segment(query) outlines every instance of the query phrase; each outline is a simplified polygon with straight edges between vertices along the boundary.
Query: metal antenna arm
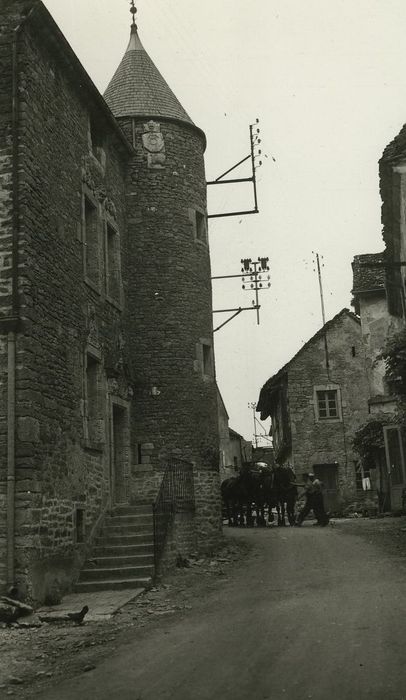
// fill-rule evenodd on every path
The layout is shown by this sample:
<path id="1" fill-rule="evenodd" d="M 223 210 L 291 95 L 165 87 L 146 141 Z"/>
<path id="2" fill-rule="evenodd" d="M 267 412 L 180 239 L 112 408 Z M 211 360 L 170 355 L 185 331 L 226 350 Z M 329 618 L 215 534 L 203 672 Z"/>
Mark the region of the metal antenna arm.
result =
<path id="1" fill-rule="evenodd" d="M 235 169 L 240 165 L 245 162 L 251 158 L 251 152 L 250 154 L 241 160 L 221 175 L 213 181 L 210 181 L 206 183 L 208 185 L 220 183 L 218 182 L 222 180 L 223 176 L 224 177 Z"/>
<path id="2" fill-rule="evenodd" d="M 216 310 L 212 312 L 215 313 L 219 313 L 235 311 L 229 318 L 213 330 L 213 334 L 214 333 L 219 330 L 232 320 L 242 312 L 248 310 L 257 310 L 257 309 L 256 305 L 251 307 L 240 307 L 237 309 L 230 309 Z M 258 309 L 260 308 L 259 306 Z"/>

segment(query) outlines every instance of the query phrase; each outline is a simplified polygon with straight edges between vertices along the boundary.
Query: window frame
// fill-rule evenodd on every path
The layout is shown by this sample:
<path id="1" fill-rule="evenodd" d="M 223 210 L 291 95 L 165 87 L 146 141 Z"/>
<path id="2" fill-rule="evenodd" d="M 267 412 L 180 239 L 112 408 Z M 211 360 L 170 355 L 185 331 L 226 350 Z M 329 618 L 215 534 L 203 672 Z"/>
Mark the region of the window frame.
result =
<path id="1" fill-rule="evenodd" d="M 192 224 L 194 238 L 196 242 L 208 247 L 208 225 L 207 212 L 199 207 L 190 207 L 189 210 L 189 218 Z M 201 235 L 201 230 L 203 227 L 203 235 Z"/>
<path id="2" fill-rule="evenodd" d="M 313 398 L 315 417 L 316 422 L 319 422 L 325 424 L 329 424 L 342 421 L 342 406 L 340 385 L 334 384 L 326 384 L 324 385 L 318 385 L 314 387 Z M 337 415 L 333 416 L 329 415 L 329 404 L 327 394 L 330 392 L 335 392 L 335 404 Z M 326 416 L 320 415 L 320 405 L 319 396 L 322 392 L 325 396 L 326 402 Z"/>
<path id="3" fill-rule="evenodd" d="M 84 280 L 86 284 L 99 294 L 101 294 L 102 262 L 100 212 L 100 205 L 87 188 L 82 193 L 82 235 L 83 257 L 83 270 Z M 93 277 L 89 276 L 88 265 L 89 242 L 86 208 L 89 204 L 95 212 L 96 244 L 92 241 L 92 246 L 94 245 L 96 252 L 97 263 L 96 267 L 97 271 L 97 281 Z"/>
<path id="4" fill-rule="evenodd" d="M 123 306 L 122 268 L 121 267 L 121 239 L 118 224 L 107 215 L 104 218 L 104 283 L 106 300 L 120 310 L 122 310 Z M 117 262 L 117 297 L 111 294 L 109 283 L 110 260 L 109 257 L 109 232 L 110 230 L 116 239 L 115 244 L 115 254 Z"/>
<path id="5" fill-rule="evenodd" d="M 106 135 L 104 130 L 100 125 L 99 121 L 93 114 L 89 114 L 88 121 L 88 140 L 89 152 L 95 161 L 101 168 L 104 172 L 106 164 L 106 153 L 105 149 Z"/>
<path id="6" fill-rule="evenodd" d="M 100 351 L 90 346 L 86 346 L 84 354 L 83 381 L 84 385 L 83 394 L 84 398 L 83 417 L 83 433 L 85 446 L 94 450 L 103 450 L 106 441 L 105 430 L 98 431 L 98 435 L 95 435 L 96 430 L 95 428 L 96 422 L 105 423 L 105 414 L 103 401 L 104 397 L 104 383 L 103 370 Z M 95 411 L 90 414 L 89 409 L 90 402 L 89 395 L 89 376 L 88 372 L 89 362 L 89 357 L 96 368 L 96 390 Z"/>

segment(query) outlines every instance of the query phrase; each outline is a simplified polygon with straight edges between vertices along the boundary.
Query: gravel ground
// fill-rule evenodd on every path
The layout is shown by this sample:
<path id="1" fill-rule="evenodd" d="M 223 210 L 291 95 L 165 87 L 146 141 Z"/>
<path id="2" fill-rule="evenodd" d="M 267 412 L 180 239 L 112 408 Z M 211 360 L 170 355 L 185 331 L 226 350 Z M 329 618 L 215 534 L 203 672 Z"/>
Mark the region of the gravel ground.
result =
<path id="1" fill-rule="evenodd" d="M 393 554 L 394 556 L 406 559 L 406 516 L 396 517 L 387 516 L 389 517 L 363 518 L 353 518 L 333 521 L 333 527 L 337 527 L 341 533 L 348 535 L 354 535 L 364 538 L 369 544 L 373 544 L 385 550 L 386 554 Z"/>
<path id="2" fill-rule="evenodd" d="M 164 626 L 166 620 L 187 615 L 193 608 L 194 602 L 205 594 L 219 587 L 231 576 L 234 569 L 251 547 L 245 543 L 225 541 L 221 548 L 210 558 L 193 556 L 188 559 L 189 566 L 178 569 L 161 583 L 124 606 L 114 617 L 106 621 L 85 623 L 81 626 L 70 623 L 43 624 L 41 628 L 23 629 L 15 627 L 0 630 L 0 697 L 11 696 L 23 699 L 31 697 L 51 684 L 55 685 L 59 679 L 66 678 L 94 669 L 101 661 L 125 641 L 126 635 L 131 634 L 132 638 L 138 633 L 142 636 L 146 629 L 155 626 Z"/>
<path id="3" fill-rule="evenodd" d="M 210 558 L 190 557 L 190 566 L 178 569 L 161 583 L 125 606 L 111 620 L 89 623 L 79 626 L 70 623 L 44 624 L 38 629 L 20 629 L 16 628 L 0 629 L 0 697 L 13 696 L 21 699 L 30 698 L 65 679 L 96 668 L 119 647 L 128 640 L 142 640 L 147 630 L 160 629 L 163 635 L 167 634 L 166 630 L 175 620 L 188 619 L 204 596 L 222 589 L 225 583 L 231 582 L 250 552 L 247 563 L 255 561 L 257 554 L 251 542 L 239 539 L 224 542 L 223 548 Z M 371 519 L 357 518 L 333 521 L 332 526 L 337 533 L 349 539 L 354 536 L 360 537 L 397 561 L 406 560 L 406 517 L 395 518 L 387 517 Z M 255 540 L 261 533 L 252 531 Z M 283 532 L 273 534 L 282 536 Z"/>

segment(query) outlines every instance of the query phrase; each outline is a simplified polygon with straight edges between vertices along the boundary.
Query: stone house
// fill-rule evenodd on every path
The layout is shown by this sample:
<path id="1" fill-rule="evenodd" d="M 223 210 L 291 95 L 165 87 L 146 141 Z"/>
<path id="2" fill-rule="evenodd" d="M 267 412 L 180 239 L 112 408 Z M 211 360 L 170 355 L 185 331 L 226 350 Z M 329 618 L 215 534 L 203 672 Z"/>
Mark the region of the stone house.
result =
<path id="1" fill-rule="evenodd" d="M 380 355 L 388 339 L 405 328 L 406 310 L 405 288 L 406 272 L 406 125 L 384 150 L 379 166 L 383 232 L 385 247 L 384 253 L 355 256 L 353 264 L 353 290 L 355 311 L 360 314 L 366 357 L 366 366 L 369 382 L 369 405 L 371 417 L 382 423 L 384 447 L 376 450 L 375 460 L 380 474 L 380 483 L 385 509 L 399 510 L 404 506 L 403 491 L 406 487 L 406 441 L 396 417 L 398 397 L 391 395 L 385 376 L 385 364 Z"/>
<path id="2" fill-rule="evenodd" d="M 219 431 L 220 453 L 220 481 L 235 475 L 240 469 L 243 464 L 252 460 L 252 446 L 251 442 L 247 441 L 238 433 L 229 427 L 229 417 L 223 400 L 220 392 L 218 389 L 218 409 Z"/>
<path id="3" fill-rule="evenodd" d="M 151 504 L 158 492 L 169 459 L 184 460 L 193 469 L 194 507 L 178 540 L 186 547 L 212 547 L 221 533 L 218 458 L 219 441 L 212 331 L 211 280 L 206 211 L 205 136 L 189 117 L 142 46 L 135 23 L 122 61 L 102 98 L 41 0 L 3 0 L 0 6 L 0 591 L 12 584 L 34 599 L 43 599 L 56 580 L 63 591 L 72 586 L 105 519 L 120 508 L 124 518 L 137 516 L 130 509 Z M 136 584 L 135 566 L 130 570 Z"/>
<path id="4" fill-rule="evenodd" d="M 381 355 L 382 350 L 388 338 L 402 327 L 398 317 L 389 313 L 385 266 L 386 260 L 386 253 L 356 255 L 352 264 L 353 272 L 353 306 L 360 319 L 364 346 L 365 366 L 368 379 L 369 394 L 368 396 L 369 420 L 382 422 L 383 446 L 374 450 L 374 461 L 377 473 L 377 486 L 380 496 L 380 506 L 382 510 L 398 509 L 402 507 L 402 490 L 406 486 L 404 464 L 401 459 L 402 445 L 401 434 L 395 418 L 397 403 L 396 397 L 392 394 L 386 380 L 386 369 L 385 362 Z M 391 453 L 394 447 L 399 459 L 394 461 Z M 364 475 L 369 476 L 368 468 Z"/>
<path id="5" fill-rule="evenodd" d="M 304 472 L 312 471 L 324 482 L 326 503 L 329 510 L 338 513 L 348 506 L 364 500 L 368 495 L 363 490 L 358 469 L 358 458 L 352 449 L 351 440 L 354 430 L 368 417 L 368 384 L 364 363 L 361 327 L 359 318 L 348 309 L 344 309 L 320 329 L 298 352 L 293 358 L 265 383 L 261 390 L 257 406 L 262 420 L 271 417 L 275 460 L 281 464 L 291 464 L 299 477 Z"/>

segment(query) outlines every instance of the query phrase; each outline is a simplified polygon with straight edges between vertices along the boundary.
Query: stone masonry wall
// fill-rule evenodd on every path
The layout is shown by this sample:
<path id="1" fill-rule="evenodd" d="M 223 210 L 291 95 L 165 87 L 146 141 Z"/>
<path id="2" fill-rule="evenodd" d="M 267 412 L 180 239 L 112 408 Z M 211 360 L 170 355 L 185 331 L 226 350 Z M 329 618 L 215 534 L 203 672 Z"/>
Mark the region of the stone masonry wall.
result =
<path id="1" fill-rule="evenodd" d="M 7 455 L 7 371 L 8 357 L 7 338 L 8 328 L 6 319 L 12 315 L 12 259 L 13 215 L 13 171 L 12 160 L 13 152 L 12 123 L 13 51 L 14 27 L 19 23 L 22 11 L 28 3 L 20 2 L 6 2 L 0 3 L 0 590 L 4 587 L 6 580 L 6 531 Z"/>
<path id="2" fill-rule="evenodd" d="M 328 330 L 327 339 L 329 352 L 330 372 L 326 372 L 324 341 L 322 337 L 317 339 L 295 359 L 289 367 L 288 396 L 292 436 L 292 455 L 293 465 L 297 474 L 310 471 L 315 464 L 338 464 L 339 497 L 343 506 L 357 499 L 354 462 L 357 458 L 352 449 L 351 439 L 357 427 L 366 421 L 368 416 L 368 384 L 364 362 L 364 352 L 360 324 L 348 315 L 344 315 Z M 341 392 L 342 421 L 316 421 L 314 386 L 338 385 Z"/>
<path id="3" fill-rule="evenodd" d="M 127 196 L 129 219 L 130 258 L 133 266 L 128 288 L 128 308 L 134 333 L 132 345 L 135 388 L 134 434 L 138 443 L 152 443 L 151 468 L 159 468 L 160 462 L 174 450 L 180 450 L 181 457 L 195 464 L 198 485 L 200 472 L 206 470 L 214 491 L 209 497 L 209 503 L 199 517 L 199 508 L 203 508 L 203 498 L 197 508 L 197 521 L 206 519 L 206 525 L 198 528 L 205 540 L 217 536 L 220 520 L 218 492 L 218 456 L 219 446 L 216 391 L 213 356 L 210 368 L 204 369 L 203 344 L 212 347 L 212 315 L 209 247 L 207 240 L 199 240 L 193 221 L 193 210 L 206 214 L 206 188 L 203 155 L 204 145 L 201 135 L 189 126 L 157 120 L 165 145 L 165 161 L 162 168 L 148 168 L 148 155 L 143 145 L 144 121 L 134 121 L 136 156 L 132 162 L 127 185 Z M 124 121 L 122 125 L 131 141 L 133 133 L 133 124 Z"/>
<path id="4" fill-rule="evenodd" d="M 17 575 L 20 585 L 26 584 L 32 597 L 42 598 L 53 577 L 67 587 L 84 553 L 83 545 L 75 542 L 74 510 L 84 508 L 86 538 L 110 497 L 108 409 L 108 373 L 114 372 L 114 393 L 128 400 L 129 385 L 123 371 L 126 343 L 119 306 L 106 297 L 102 220 L 110 215 L 122 235 L 122 256 L 126 258 L 124 179 L 125 156 L 120 155 L 115 136 L 105 127 L 105 165 L 94 156 L 89 145 L 89 110 L 98 116 L 97 107 L 78 98 L 76 85 L 54 48 L 48 46 L 46 33 L 28 23 L 21 36 L 19 50 L 20 116 L 20 209 L 19 251 L 22 330 L 17 339 L 17 404 L 16 519 Z M 82 227 L 82 199 L 84 191 L 95 200 L 99 216 L 100 266 L 100 289 L 85 283 L 83 259 L 85 242 Z M 84 356 L 90 346 L 100 359 L 100 408 L 98 440 L 91 443 L 84 433 Z"/>
<path id="5" fill-rule="evenodd" d="M 389 393 L 385 381 L 385 361 L 379 357 L 385 343 L 388 338 L 399 330 L 401 326 L 398 319 L 388 314 L 387 302 L 385 294 L 380 293 L 376 295 L 359 295 L 360 314 L 362 331 L 365 353 L 365 360 L 370 386 L 370 396 L 371 398 Z"/>

